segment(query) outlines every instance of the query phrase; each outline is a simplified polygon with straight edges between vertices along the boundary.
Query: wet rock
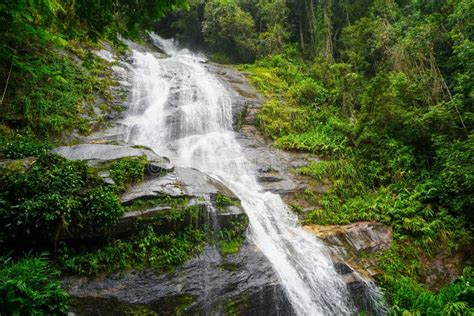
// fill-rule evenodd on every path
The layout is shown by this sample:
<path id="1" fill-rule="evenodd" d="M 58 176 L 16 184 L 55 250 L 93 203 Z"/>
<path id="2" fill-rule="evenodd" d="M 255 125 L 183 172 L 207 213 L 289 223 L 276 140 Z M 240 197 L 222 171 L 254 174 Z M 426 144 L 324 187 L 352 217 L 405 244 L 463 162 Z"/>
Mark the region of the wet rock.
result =
<path id="1" fill-rule="evenodd" d="M 207 246 L 201 255 L 191 260 L 173 272 L 161 274 L 151 270 L 125 272 L 99 278 L 87 278 L 71 277 L 64 280 L 64 285 L 72 296 L 72 305 L 71 310 L 78 315 L 124 315 L 133 311 L 152 311 L 162 315 L 174 315 L 179 312 L 185 315 L 220 315 L 227 314 L 250 315 L 293 315 L 294 313 L 269 262 L 254 245 L 247 242 L 242 247 L 239 253 L 223 257 L 215 246 Z"/>
<path id="2" fill-rule="evenodd" d="M 233 92 L 232 99 L 232 103 L 234 127 L 238 128 L 239 115 L 241 124 L 257 124 L 257 116 L 258 110 L 264 101 L 263 97 L 247 79 L 243 73 L 235 69 L 230 66 L 226 66 L 213 63 L 210 63 L 205 66 L 210 72 L 216 75 L 227 88 L 230 88 L 229 91 Z"/>
<path id="3" fill-rule="evenodd" d="M 220 182 L 195 169 L 189 168 L 184 168 L 176 167 L 173 171 L 161 177 L 156 177 L 150 178 L 131 187 L 121 197 L 121 202 L 125 204 L 129 203 L 133 200 L 167 195 L 170 196 L 188 196 L 203 197 L 214 194 L 221 193 L 230 197 L 235 197 L 232 191 Z"/>
<path id="4" fill-rule="evenodd" d="M 117 232 L 123 232 L 136 230 L 138 225 L 143 222 L 143 218 L 155 218 L 162 226 L 162 230 L 168 231 L 176 228 L 177 223 L 184 227 L 191 224 L 198 227 L 204 225 L 209 213 L 215 213 L 216 219 L 220 229 L 232 228 L 236 223 L 243 223 L 247 226 L 248 219 L 240 204 L 227 206 L 218 210 L 213 197 L 218 194 L 233 200 L 239 201 L 237 197 L 222 183 L 195 169 L 189 168 L 175 168 L 172 172 L 160 177 L 152 177 L 129 188 L 121 197 L 121 203 L 135 211 L 125 212 L 117 227 Z M 168 210 L 178 208 L 182 212 L 194 212 L 185 215 L 180 223 L 159 220 Z M 191 206 L 197 206 L 197 208 L 190 209 Z"/>
<path id="5" fill-rule="evenodd" d="M 160 157 L 148 161 L 146 166 L 145 173 L 150 176 L 162 175 L 170 172 L 174 171 L 174 166 L 167 157 Z"/>
<path id="6" fill-rule="evenodd" d="M 342 262 L 335 262 L 334 265 L 335 269 L 338 274 L 345 275 L 353 272 L 353 270 L 346 264 Z"/>
<path id="7" fill-rule="evenodd" d="M 128 157 L 138 157 L 147 156 L 146 174 L 150 175 L 161 175 L 173 171 L 174 167 L 168 158 L 160 156 L 151 149 L 143 146 L 122 145 L 94 143 L 87 143 L 71 146 L 64 146 L 53 149 L 52 151 L 59 154 L 68 159 L 73 160 L 83 160 L 92 166 L 99 165 Z"/>
<path id="8" fill-rule="evenodd" d="M 372 277 L 380 272 L 374 259 L 361 257 L 358 253 L 362 252 L 371 253 L 390 248 L 392 240 L 392 227 L 375 222 L 357 222 L 349 225 L 308 225 L 303 227 L 308 231 L 314 234 L 324 242 L 325 242 L 331 251 L 334 263 L 340 267 L 345 265 L 358 272 L 360 276 L 371 282 Z"/>
<path id="9" fill-rule="evenodd" d="M 303 228 L 314 234 L 325 242 L 329 249 L 336 271 L 341 275 L 343 280 L 346 284 L 353 302 L 359 311 L 363 311 L 371 315 L 385 315 L 387 311 L 384 305 L 383 296 L 376 286 L 373 276 L 380 273 L 376 263 L 373 259 L 366 259 L 357 254 L 361 252 L 374 252 L 389 248 L 392 241 L 392 231 L 391 227 L 375 222 L 359 222 L 348 225 L 308 225 Z"/>
<path id="10" fill-rule="evenodd" d="M 78 144 L 80 145 L 58 147 L 52 150 L 70 160 L 84 160 L 93 165 L 99 164 L 127 157 L 137 157 L 144 156 L 144 152 L 142 150 L 128 146 L 105 144 Z"/>

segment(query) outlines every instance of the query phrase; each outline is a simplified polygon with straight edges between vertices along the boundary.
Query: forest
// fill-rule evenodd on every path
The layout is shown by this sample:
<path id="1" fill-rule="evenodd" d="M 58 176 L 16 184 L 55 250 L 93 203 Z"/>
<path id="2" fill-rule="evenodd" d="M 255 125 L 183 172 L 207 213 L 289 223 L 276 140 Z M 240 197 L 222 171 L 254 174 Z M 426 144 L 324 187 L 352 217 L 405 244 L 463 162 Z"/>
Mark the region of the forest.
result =
<path id="1" fill-rule="evenodd" d="M 148 30 L 177 41 L 181 46 L 204 53 L 212 63 L 229 65 L 244 74 L 265 98 L 258 114 L 258 129 L 275 147 L 285 151 L 310 153 L 321 160 L 292 170 L 294 174 L 309 177 L 314 183 L 326 183 L 330 188 L 325 192 L 307 188 L 300 197 L 313 208 L 303 214 L 301 204 L 288 205 L 300 216 L 301 224 L 342 225 L 362 221 L 373 221 L 392 226 L 393 240 L 391 248 L 375 255 L 381 272 L 376 278 L 393 315 L 471 315 L 474 311 L 473 229 L 474 209 L 474 2 L 469 0 L 130 0 L 5 0 L 0 3 L 1 38 L 0 43 L 0 159 L 11 163 L 2 163 L 0 177 L 0 315 L 68 314 L 70 299 L 60 280 L 64 274 L 93 275 L 151 265 L 164 270 L 180 265 L 202 250 L 205 237 L 201 230 L 187 230 L 181 234 L 160 234 L 148 229 L 126 241 L 111 241 L 100 250 L 85 253 L 64 242 L 61 237 L 76 229 L 92 229 L 114 226 L 125 211 L 118 198 L 128 185 L 143 180 L 146 161 L 135 159 L 119 160 L 108 166 L 115 185 L 105 186 L 98 175 L 102 170 L 51 154 L 50 149 L 67 143 L 67 135 L 74 133 L 88 135 L 106 126 L 108 113 L 121 111 L 120 106 L 111 105 L 110 87 L 118 84 L 112 77 L 109 65 L 91 52 L 106 42 L 124 55 L 128 48 L 120 39 L 127 38 L 143 44 Z M 439 263 L 454 266 L 455 274 L 440 275 L 432 268 Z M 96 98 L 103 100 L 104 113 L 97 115 L 91 105 Z"/>

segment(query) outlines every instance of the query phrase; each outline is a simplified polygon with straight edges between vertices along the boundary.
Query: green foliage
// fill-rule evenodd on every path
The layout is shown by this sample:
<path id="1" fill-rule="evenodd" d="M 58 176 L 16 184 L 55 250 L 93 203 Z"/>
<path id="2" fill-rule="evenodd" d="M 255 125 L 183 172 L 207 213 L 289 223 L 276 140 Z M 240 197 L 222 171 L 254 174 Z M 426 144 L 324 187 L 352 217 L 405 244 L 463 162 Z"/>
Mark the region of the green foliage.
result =
<path id="1" fill-rule="evenodd" d="M 222 211 L 225 210 L 226 207 L 231 206 L 235 206 L 240 207 L 240 202 L 239 200 L 235 198 L 231 198 L 220 193 L 217 193 L 214 197 L 214 201 L 218 211 Z"/>
<path id="2" fill-rule="evenodd" d="M 472 189 L 474 167 L 472 156 L 472 82 L 473 68 L 468 56 L 472 55 L 472 23 L 467 22 L 472 14 L 472 5 L 465 1 L 427 3 L 418 1 L 390 2 L 385 1 L 317 2 L 307 0 L 299 4 L 289 4 L 290 23 L 295 23 L 293 39 L 298 40 L 305 56 L 312 56 L 303 61 L 299 56 L 278 54 L 241 67 L 267 100 L 259 112 L 259 126 L 264 133 L 275 140 L 277 147 L 314 153 L 325 159 L 295 171 L 313 178 L 314 184 L 300 195 L 313 210 L 301 215 L 305 223 L 328 224 L 346 224 L 361 220 L 381 222 L 393 226 L 395 245 L 379 259 L 384 273 L 381 283 L 394 307 L 393 314 L 415 315 L 470 314 L 470 301 L 449 293 L 469 291 L 468 282 L 454 290 L 460 283 L 446 284 L 446 279 L 435 287 L 447 286 L 434 295 L 421 284 L 428 279 L 427 268 L 437 255 L 470 251 L 468 246 L 472 243 Z M 321 183 L 328 190 L 321 194 Z"/>
<path id="3" fill-rule="evenodd" d="M 212 48 L 221 50 L 227 55 L 240 61 L 250 61 L 254 58 L 255 54 L 254 26 L 254 22 L 251 16 L 240 8 L 235 0 L 212 0 L 206 2 L 204 15 L 203 28 L 202 32 L 206 41 Z"/>
<path id="4" fill-rule="evenodd" d="M 91 225 L 98 228 L 109 227 L 117 223 L 123 214 L 124 210 L 120 203 L 120 200 L 115 190 L 103 186 L 99 186 L 88 190 L 83 199 L 83 205 L 87 211 L 88 214 L 82 214 L 79 216 L 88 216 L 86 225 Z"/>
<path id="5" fill-rule="evenodd" d="M 58 272 L 50 268 L 46 256 L 34 257 L 29 256 L 16 262 L 7 257 L 0 257 L 0 313 L 7 315 L 62 315 L 67 313 L 69 309 L 69 297 L 66 291 L 62 289 L 58 280 Z"/>
<path id="6" fill-rule="evenodd" d="M 36 242 L 58 242 L 67 231 L 71 232 L 78 229 L 94 227 L 98 229 L 114 224 L 124 211 L 113 188 L 106 187 L 100 178 L 95 177 L 84 161 L 69 161 L 56 154 L 43 154 L 25 173 L 17 173 L 3 176 L 1 182 L 5 189 L 1 196 L 0 218 L 3 224 L 5 236 L 8 242 L 23 242 L 30 245 L 32 239 Z"/>
<path id="7" fill-rule="evenodd" d="M 448 207 L 458 214 L 466 216 L 472 221 L 474 219 L 472 210 L 474 206 L 474 197 L 472 193 L 474 190 L 474 171 L 473 158 L 474 136 L 470 135 L 466 141 L 458 140 L 451 143 L 444 142 L 438 147 L 436 163 L 439 171 L 439 175 L 438 179 L 439 183 L 440 201 L 445 207 Z M 438 140 L 439 143 L 444 140 Z"/>
<path id="8" fill-rule="evenodd" d="M 346 141 L 345 137 L 332 132 L 327 125 L 318 125 L 311 131 L 299 134 L 291 134 L 283 136 L 277 139 L 278 146 L 285 149 L 294 150 L 300 150 L 327 155 L 337 155 L 345 150 L 345 145 Z"/>
<path id="9" fill-rule="evenodd" d="M 238 253 L 246 238 L 246 234 L 248 223 L 246 219 L 238 218 L 233 220 L 232 220 L 226 228 L 220 228 L 217 234 L 217 245 L 222 253 L 223 255 Z"/>
<path id="10" fill-rule="evenodd" d="M 115 183 L 118 187 L 123 189 L 126 184 L 131 184 L 143 180 L 144 173 L 147 160 L 146 155 L 141 157 L 127 157 L 113 162 L 108 169 L 109 169 L 111 177 Z"/>
<path id="11" fill-rule="evenodd" d="M 6 137 L 0 140 L 0 145 L 2 148 L 3 152 L 7 158 L 16 159 L 25 157 L 38 156 L 46 152 L 52 148 L 52 145 L 46 141 L 40 141 L 30 133 L 24 134 L 18 134 L 13 137 Z"/>
<path id="12" fill-rule="evenodd" d="M 288 95 L 289 99 L 298 105 L 310 105 L 316 107 L 327 105 L 328 101 L 328 91 L 324 88 L 318 83 L 311 79 L 307 78 L 303 80 L 296 83 L 289 88 Z"/>
<path id="13" fill-rule="evenodd" d="M 108 101 L 111 96 L 108 88 L 112 83 L 105 71 L 97 72 L 97 63 L 92 65 L 89 61 L 91 54 L 84 53 L 84 47 L 88 52 L 94 45 L 94 41 L 108 38 L 117 42 L 116 33 L 138 36 L 139 30 L 152 27 L 155 21 L 166 13 L 178 7 L 186 7 L 186 1 L 182 0 L 126 1 L 87 1 L 81 0 L 75 1 L 51 0 L 17 1 L 7 0 L 0 3 L 0 23 L 3 27 L 0 45 L 0 63 L 1 101 L 3 110 L 0 116 L 3 122 L 16 129 L 26 127 L 41 138 L 59 137 L 63 132 L 77 129 L 83 133 L 89 133 L 92 127 L 91 120 L 95 115 L 90 107 L 96 95 L 101 95 Z"/>
<path id="14" fill-rule="evenodd" d="M 179 233 L 172 232 L 168 234 L 160 234 L 154 230 L 150 225 L 148 227 L 128 240 L 123 240 L 119 239 L 99 249 L 83 253 L 65 248 L 61 252 L 58 259 L 58 264 L 61 269 L 67 272 L 82 275 L 95 275 L 106 272 L 110 272 L 148 266 L 162 271 L 166 271 L 184 263 L 202 250 L 206 239 L 206 235 L 203 231 L 196 229 L 188 228 Z"/>
<path id="15" fill-rule="evenodd" d="M 392 303 L 392 308 L 391 313 L 394 315 L 406 315 L 408 311 L 410 315 L 471 315 L 474 311 L 472 304 L 474 297 L 474 290 L 472 284 L 474 280 L 471 267 L 466 267 L 463 274 L 459 277 L 451 284 L 443 288 L 437 293 L 433 293 L 427 290 L 417 282 L 410 278 L 406 277 L 398 277 L 394 278 L 391 274 L 386 274 L 384 282 L 388 288 L 389 298 Z M 382 264 L 387 269 L 391 269 L 387 265 L 394 266 L 394 262 L 382 260 Z M 398 263 L 403 265 L 398 258 L 392 257 L 391 259 Z"/>

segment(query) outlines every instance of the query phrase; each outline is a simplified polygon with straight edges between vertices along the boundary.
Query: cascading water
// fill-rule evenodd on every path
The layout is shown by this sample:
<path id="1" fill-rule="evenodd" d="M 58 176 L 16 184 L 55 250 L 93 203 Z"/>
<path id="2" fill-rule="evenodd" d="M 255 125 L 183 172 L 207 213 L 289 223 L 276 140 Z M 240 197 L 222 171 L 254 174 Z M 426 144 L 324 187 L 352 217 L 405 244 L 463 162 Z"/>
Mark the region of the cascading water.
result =
<path id="1" fill-rule="evenodd" d="M 134 76 L 130 114 L 124 122 L 128 129 L 127 137 L 129 142 L 151 147 L 159 153 L 170 157 L 175 164 L 179 166 L 196 168 L 224 182 L 241 200 L 250 222 L 249 237 L 269 259 L 278 274 L 290 302 L 298 315 L 348 315 L 357 313 L 345 284 L 335 270 L 324 245 L 315 237 L 302 229 L 297 220 L 278 195 L 264 191 L 257 181 L 255 167 L 247 160 L 232 128 L 232 113 L 230 93 L 202 64 L 202 58 L 186 50 L 180 51 L 171 40 L 164 40 L 155 35 L 151 36 L 169 56 L 160 58 L 151 53 L 133 51 L 133 66 Z"/>

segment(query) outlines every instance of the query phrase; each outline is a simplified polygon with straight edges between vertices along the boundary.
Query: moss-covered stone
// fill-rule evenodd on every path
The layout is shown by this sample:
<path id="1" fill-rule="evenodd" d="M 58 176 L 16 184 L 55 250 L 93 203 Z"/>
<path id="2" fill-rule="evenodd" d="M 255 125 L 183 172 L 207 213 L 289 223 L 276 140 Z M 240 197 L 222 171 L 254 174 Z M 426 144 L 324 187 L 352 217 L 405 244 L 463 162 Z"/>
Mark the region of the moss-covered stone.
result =
<path id="1" fill-rule="evenodd" d="M 246 232 L 248 225 L 248 220 L 247 216 L 243 216 L 238 218 L 233 219 L 230 224 L 225 228 L 221 228 L 217 233 L 217 244 L 222 254 L 226 255 L 231 254 L 238 253 L 246 238 Z"/>
<path id="2" fill-rule="evenodd" d="M 240 208 L 241 207 L 240 200 L 236 197 L 230 197 L 221 193 L 216 193 L 213 197 L 213 201 L 215 206 L 219 212 L 223 212 L 228 206 L 235 206 Z"/>

